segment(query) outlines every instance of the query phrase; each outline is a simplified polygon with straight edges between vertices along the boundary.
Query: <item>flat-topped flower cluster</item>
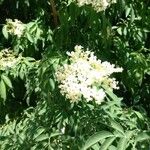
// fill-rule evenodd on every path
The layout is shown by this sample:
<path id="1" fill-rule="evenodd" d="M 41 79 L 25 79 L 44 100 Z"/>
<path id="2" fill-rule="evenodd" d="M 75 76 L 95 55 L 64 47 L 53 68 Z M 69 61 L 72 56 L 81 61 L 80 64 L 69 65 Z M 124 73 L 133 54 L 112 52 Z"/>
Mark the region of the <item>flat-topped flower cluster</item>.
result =
<path id="1" fill-rule="evenodd" d="M 24 32 L 25 28 L 26 28 L 25 25 L 26 24 L 24 24 L 20 21 L 16 19 L 14 19 L 14 21 L 11 19 L 7 19 L 6 22 L 7 22 L 6 25 L 7 32 L 8 32 L 12 35 L 17 35 L 15 36 L 21 37 Z"/>
<path id="2" fill-rule="evenodd" d="M 118 83 L 115 78 L 111 78 L 110 75 L 113 73 L 118 72 L 122 72 L 122 68 L 116 68 L 114 64 L 110 64 L 108 61 L 103 62 L 96 57 L 93 52 L 92 52 L 88 50 L 84 51 L 82 46 L 75 46 L 75 51 L 70 52 L 66 52 L 69 57 L 69 62 L 63 65 L 64 66 L 59 66 L 57 71 L 56 72 L 56 78 L 59 84 L 60 91 L 62 95 L 67 96 L 65 97 L 71 101 L 69 102 L 77 102 L 81 100 L 81 99 L 85 99 L 88 102 L 94 100 L 97 104 L 101 104 L 101 103 L 104 99 L 106 95 L 105 91 L 102 86 L 106 86 L 112 90 L 114 89 L 118 89 L 117 83 L 118 85 Z"/>
<path id="3" fill-rule="evenodd" d="M 77 4 L 80 6 L 86 5 L 90 5 L 98 12 L 103 11 L 112 4 L 117 2 L 115 1 L 117 0 L 77 0 Z"/>
<path id="4" fill-rule="evenodd" d="M 1 50 L 0 53 L 0 69 L 12 68 L 14 66 L 23 58 L 20 56 L 17 57 L 12 53 L 13 52 L 7 49 L 3 49 L 5 50 Z"/>

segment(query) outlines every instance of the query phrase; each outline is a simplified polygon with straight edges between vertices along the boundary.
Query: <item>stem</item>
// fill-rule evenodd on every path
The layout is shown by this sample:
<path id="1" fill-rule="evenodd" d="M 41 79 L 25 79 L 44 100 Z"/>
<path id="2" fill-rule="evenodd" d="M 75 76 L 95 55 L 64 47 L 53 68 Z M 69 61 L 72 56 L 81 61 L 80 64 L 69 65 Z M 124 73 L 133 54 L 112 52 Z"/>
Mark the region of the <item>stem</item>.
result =
<path id="1" fill-rule="evenodd" d="M 52 9 L 52 13 L 54 21 L 55 26 L 59 25 L 58 24 L 57 15 L 57 13 L 54 0 L 50 0 L 51 7 Z"/>

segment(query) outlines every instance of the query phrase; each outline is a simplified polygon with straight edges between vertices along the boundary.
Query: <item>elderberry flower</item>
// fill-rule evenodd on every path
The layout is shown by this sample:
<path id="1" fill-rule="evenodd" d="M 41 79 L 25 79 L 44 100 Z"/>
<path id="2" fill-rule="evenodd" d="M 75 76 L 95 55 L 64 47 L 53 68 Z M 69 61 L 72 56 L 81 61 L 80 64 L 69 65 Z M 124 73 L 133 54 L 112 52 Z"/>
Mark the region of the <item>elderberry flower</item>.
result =
<path id="1" fill-rule="evenodd" d="M 13 52 L 7 49 L 3 49 L 5 50 L 1 50 L 0 53 L 0 69 L 3 68 L 1 69 L 12 68 L 14 66 L 19 62 L 22 57 L 21 56 L 17 57 L 12 53 Z"/>
<path id="2" fill-rule="evenodd" d="M 117 0 L 77 0 L 77 3 L 79 7 L 86 5 L 91 5 L 94 9 L 95 10 L 98 12 L 103 11 L 112 4 L 117 2 L 115 1 Z"/>
<path id="3" fill-rule="evenodd" d="M 6 26 L 7 32 L 11 33 L 10 34 L 18 36 L 20 38 L 22 35 L 25 29 L 25 25 L 20 21 L 16 19 L 13 21 L 11 20 L 13 19 L 7 19 L 6 22 L 7 20 Z"/>
<path id="4" fill-rule="evenodd" d="M 93 52 L 88 51 L 90 50 L 83 51 L 83 47 L 79 45 L 75 46 L 75 51 L 70 52 L 66 52 L 69 57 L 69 60 L 68 58 L 69 63 L 62 66 L 59 66 L 55 74 L 56 76 L 57 81 L 58 81 L 61 94 L 63 95 L 72 102 L 77 102 L 83 99 L 87 101 L 88 102 L 94 100 L 97 104 L 101 104 L 101 102 L 105 100 L 106 95 L 105 91 L 102 86 L 106 86 L 112 90 L 114 89 L 118 89 L 119 88 L 117 85 L 118 83 L 115 78 L 111 78 L 110 75 L 113 73 L 122 71 L 122 68 L 116 68 L 114 64 L 110 64 L 108 61 L 103 62 L 96 57 Z"/>

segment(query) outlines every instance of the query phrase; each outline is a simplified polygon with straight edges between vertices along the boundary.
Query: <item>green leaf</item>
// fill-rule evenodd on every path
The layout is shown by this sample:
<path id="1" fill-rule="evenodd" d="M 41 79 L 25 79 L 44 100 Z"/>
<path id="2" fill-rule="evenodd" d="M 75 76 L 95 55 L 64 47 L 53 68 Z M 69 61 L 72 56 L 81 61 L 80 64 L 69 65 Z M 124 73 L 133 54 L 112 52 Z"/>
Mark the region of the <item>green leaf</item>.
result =
<path id="1" fill-rule="evenodd" d="M 19 72 L 19 76 L 21 80 L 22 79 L 23 81 L 24 77 L 24 72 L 22 70 Z"/>
<path id="2" fill-rule="evenodd" d="M 126 17 L 128 17 L 129 13 L 130 15 L 131 9 L 132 8 L 128 7 L 126 9 L 125 15 L 126 13 Z"/>
<path id="3" fill-rule="evenodd" d="M 113 120 L 111 120 L 111 125 L 114 129 L 118 131 L 124 135 L 124 131 L 121 125 L 115 121 Z"/>
<path id="4" fill-rule="evenodd" d="M 27 24 L 29 32 L 32 33 L 37 29 L 37 25 L 33 22 L 31 22 Z"/>
<path id="5" fill-rule="evenodd" d="M 51 89 L 53 91 L 55 88 L 55 84 L 54 80 L 50 78 L 49 80 Z"/>
<path id="6" fill-rule="evenodd" d="M 135 19 L 135 13 L 133 7 L 131 10 L 131 24 Z"/>
<path id="7" fill-rule="evenodd" d="M 117 147 L 116 147 L 113 145 L 111 145 L 108 150 L 118 150 Z"/>
<path id="8" fill-rule="evenodd" d="M 124 27 L 123 32 L 123 33 L 126 37 L 127 33 L 127 29 L 128 28 Z"/>
<path id="9" fill-rule="evenodd" d="M 7 76 L 3 75 L 2 74 L 2 78 L 5 83 L 8 87 L 12 88 L 12 84 L 11 81 Z"/>
<path id="10" fill-rule="evenodd" d="M 102 145 L 101 145 L 100 149 L 103 150 L 107 150 L 109 147 L 113 142 L 116 138 L 117 137 L 111 137 L 107 139 L 106 139 Z"/>
<path id="11" fill-rule="evenodd" d="M 112 100 L 120 102 L 118 101 L 122 100 L 122 98 L 118 98 L 108 87 L 103 86 L 103 88 L 104 88 L 106 93 L 107 93 L 110 98 L 112 98 Z"/>
<path id="12" fill-rule="evenodd" d="M 118 34 L 121 35 L 122 35 L 122 28 L 120 26 L 117 30 Z"/>
<path id="13" fill-rule="evenodd" d="M 127 138 L 124 137 L 119 140 L 117 150 L 125 150 L 127 145 Z"/>
<path id="14" fill-rule="evenodd" d="M 146 140 L 150 140 L 150 132 L 141 132 L 143 133 L 139 133 L 136 138 L 136 140 L 135 138 L 136 142 L 138 142 Z"/>
<path id="15" fill-rule="evenodd" d="M 39 39 L 42 33 L 42 29 L 41 31 L 38 27 L 36 33 L 36 38 Z"/>
<path id="16" fill-rule="evenodd" d="M 128 142 L 133 134 L 135 132 L 133 131 L 127 131 L 125 134 L 125 136 L 119 140 L 117 150 L 126 150 L 127 146 L 128 146 Z"/>
<path id="17" fill-rule="evenodd" d="M 89 138 L 85 143 L 83 147 L 82 146 L 82 150 L 85 150 L 89 148 L 93 145 L 102 140 L 109 137 L 113 137 L 114 136 L 111 132 L 105 131 L 101 131 L 95 134 L 90 137 Z"/>
<path id="18" fill-rule="evenodd" d="M 32 43 L 34 43 L 34 40 L 32 36 L 28 33 L 26 33 L 27 37 L 28 40 Z"/>
<path id="19" fill-rule="evenodd" d="M 8 35 L 7 26 L 5 26 L 2 28 L 2 32 L 5 38 L 8 39 Z"/>
<path id="20" fill-rule="evenodd" d="M 48 135 L 44 134 L 42 134 L 35 139 L 37 142 L 43 141 L 49 138 Z"/>
<path id="21" fill-rule="evenodd" d="M 97 143 L 92 146 L 92 150 L 99 150 L 100 149 L 100 145 Z"/>
<path id="22" fill-rule="evenodd" d="M 0 97 L 5 100 L 6 100 L 6 88 L 5 84 L 3 80 L 1 80 L 0 83 Z"/>
<path id="23" fill-rule="evenodd" d="M 37 129 L 36 133 L 34 135 L 33 139 L 35 139 L 42 134 L 45 130 L 46 129 L 40 128 L 38 129 Z"/>
<path id="24" fill-rule="evenodd" d="M 139 112 L 138 111 L 134 111 L 134 112 L 141 121 L 145 120 L 144 119 L 143 115 Z"/>
<path id="25" fill-rule="evenodd" d="M 59 132 L 54 132 L 56 133 L 51 133 L 50 138 L 61 135 L 63 134 Z"/>

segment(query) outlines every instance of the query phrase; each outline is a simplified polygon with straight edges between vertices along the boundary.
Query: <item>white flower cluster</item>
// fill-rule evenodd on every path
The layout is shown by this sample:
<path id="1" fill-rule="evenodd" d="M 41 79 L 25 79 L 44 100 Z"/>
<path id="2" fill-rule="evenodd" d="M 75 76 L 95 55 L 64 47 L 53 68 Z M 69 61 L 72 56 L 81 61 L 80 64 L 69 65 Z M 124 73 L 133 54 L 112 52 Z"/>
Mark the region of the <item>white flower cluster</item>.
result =
<path id="1" fill-rule="evenodd" d="M 116 3 L 116 0 L 77 0 L 77 2 L 78 6 L 89 5 L 90 5 L 98 12 L 103 11 L 113 3 Z"/>
<path id="2" fill-rule="evenodd" d="M 84 51 L 82 46 L 75 46 L 75 51 L 70 52 L 66 52 L 69 57 L 69 63 L 62 66 L 59 66 L 57 71 L 56 74 L 56 78 L 60 85 L 59 86 L 61 94 L 63 95 L 72 102 L 77 102 L 83 98 L 84 99 L 88 102 L 89 101 L 95 100 L 96 103 L 99 104 L 103 101 L 106 95 L 104 89 L 101 87 L 105 86 L 109 87 L 111 89 L 118 89 L 117 84 L 119 83 L 114 79 L 116 78 L 110 78 L 110 75 L 115 72 L 121 72 L 123 68 L 115 68 L 115 66 L 106 61 L 105 62 L 101 62 L 101 60 L 97 59 L 93 52 L 88 51 L 90 50 Z"/>
<path id="3" fill-rule="evenodd" d="M 24 24 L 20 21 L 16 19 L 13 21 L 11 20 L 13 19 L 7 19 L 6 22 L 7 20 L 6 26 L 7 32 L 8 32 L 13 35 L 18 35 L 16 36 L 21 37 L 24 32 L 25 28 L 25 24 Z"/>
<path id="4" fill-rule="evenodd" d="M 13 53 L 10 53 L 12 52 L 7 49 L 5 49 L 1 51 L 0 54 L 0 69 L 3 68 L 1 69 L 11 68 L 17 64 L 20 60 L 22 57 L 21 56 L 17 57 L 15 57 Z"/>

